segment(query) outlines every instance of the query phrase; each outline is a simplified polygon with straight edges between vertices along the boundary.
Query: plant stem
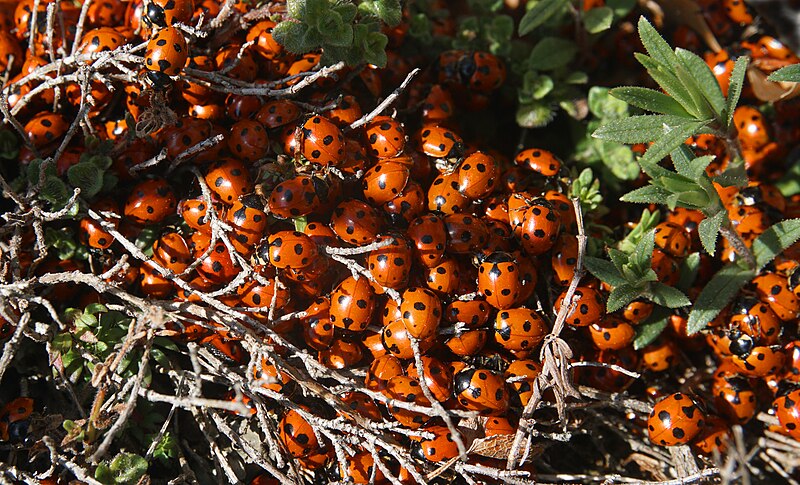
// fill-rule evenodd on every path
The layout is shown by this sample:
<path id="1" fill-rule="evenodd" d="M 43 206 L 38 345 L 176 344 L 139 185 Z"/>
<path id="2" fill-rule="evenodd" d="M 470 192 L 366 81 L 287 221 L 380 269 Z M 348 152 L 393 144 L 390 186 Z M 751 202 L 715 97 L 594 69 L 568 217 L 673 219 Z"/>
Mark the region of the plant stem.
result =
<path id="1" fill-rule="evenodd" d="M 728 225 L 722 225 L 720 228 L 720 232 L 733 248 L 737 254 L 744 258 L 744 259 L 751 268 L 755 269 L 757 266 L 755 257 L 737 232 Z"/>

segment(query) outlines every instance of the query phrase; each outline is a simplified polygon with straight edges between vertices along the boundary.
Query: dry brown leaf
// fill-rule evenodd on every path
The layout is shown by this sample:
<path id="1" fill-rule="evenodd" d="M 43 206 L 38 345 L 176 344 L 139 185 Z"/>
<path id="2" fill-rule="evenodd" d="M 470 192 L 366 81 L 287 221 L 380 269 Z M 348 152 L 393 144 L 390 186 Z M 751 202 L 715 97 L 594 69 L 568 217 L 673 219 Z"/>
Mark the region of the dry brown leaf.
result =
<path id="1" fill-rule="evenodd" d="M 649 0 L 646 4 L 656 3 L 664 14 L 667 21 L 674 24 L 680 24 L 685 25 L 695 31 L 713 52 L 719 52 L 722 48 L 706 21 L 697 2 L 693 0 Z"/>
<path id="2" fill-rule="evenodd" d="M 800 88 L 798 83 L 782 82 L 774 82 L 767 80 L 767 74 L 753 66 L 749 66 L 747 72 L 747 78 L 755 96 L 761 101 L 772 102 L 794 98 L 800 95 Z"/>
<path id="3" fill-rule="evenodd" d="M 515 436 L 514 434 L 501 434 L 484 438 L 476 439 L 467 453 L 476 454 L 485 457 L 507 460 L 508 456 L 512 449 Z M 543 446 L 534 444 L 531 449 L 530 456 L 536 456 L 542 453 L 544 449 Z M 520 459 L 524 451 L 524 447 L 521 447 L 517 458 Z"/>

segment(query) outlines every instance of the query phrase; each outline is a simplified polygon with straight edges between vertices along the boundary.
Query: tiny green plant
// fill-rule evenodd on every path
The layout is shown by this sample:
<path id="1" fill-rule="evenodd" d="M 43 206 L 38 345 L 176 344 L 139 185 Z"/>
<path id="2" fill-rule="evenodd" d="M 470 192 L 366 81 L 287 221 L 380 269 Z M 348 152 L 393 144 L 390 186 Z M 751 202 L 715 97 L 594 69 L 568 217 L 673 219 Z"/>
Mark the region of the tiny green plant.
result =
<path id="1" fill-rule="evenodd" d="M 733 122 L 733 113 L 742 90 L 748 59 L 740 56 L 731 75 L 728 97 L 724 96 L 719 84 L 710 69 L 699 56 L 679 48 L 673 50 L 643 16 L 638 23 L 639 35 L 648 55 L 639 53 L 635 56 L 664 92 L 640 87 L 622 87 L 611 90 L 611 95 L 631 105 L 652 113 L 610 120 L 595 131 L 593 137 L 620 143 L 652 143 L 637 163 L 649 178 L 649 184 L 622 196 L 624 202 L 664 205 L 671 210 L 680 207 L 701 211 L 704 217 L 697 230 L 704 250 L 711 255 L 715 254 L 719 234 L 725 237 L 740 257 L 724 267 L 704 286 L 689 314 L 688 331 L 691 335 L 703 329 L 766 264 L 800 238 L 800 219 L 786 220 L 772 226 L 748 247 L 733 227 L 714 183 L 724 186 L 745 186 L 748 181 Z M 645 249 L 652 251 L 651 236 L 646 232 L 636 244 L 622 242 L 626 251 L 612 248 L 608 250 L 611 261 L 587 257 L 587 269 L 614 287 L 608 301 L 609 312 L 638 297 L 645 297 L 663 306 L 676 308 L 690 303 L 681 290 L 655 285 Z M 725 140 L 731 163 L 725 172 L 713 178 L 705 170 L 714 159 L 709 156 L 696 157 L 684 143 L 687 138 L 698 134 L 711 134 Z M 656 338 L 666 324 L 659 314 L 637 346 L 645 345 Z M 667 156 L 671 158 L 673 170 L 658 165 Z"/>

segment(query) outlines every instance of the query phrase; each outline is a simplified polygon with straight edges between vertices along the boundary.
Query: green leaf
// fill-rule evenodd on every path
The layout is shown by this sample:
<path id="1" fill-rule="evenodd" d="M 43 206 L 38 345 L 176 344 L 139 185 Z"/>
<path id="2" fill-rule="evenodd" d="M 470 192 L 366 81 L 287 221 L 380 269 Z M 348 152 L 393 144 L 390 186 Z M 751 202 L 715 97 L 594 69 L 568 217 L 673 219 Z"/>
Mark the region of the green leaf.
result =
<path id="1" fill-rule="evenodd" d="M 544 126 L 550 123 L 553 119 L 555 115 L 554 109 L 550 103 L 542 102 L 532 102 L 530 103 L 520 104 L 515 115 L 515 118 L 518 125 L 524 128 L 536 128 Z"/>
<path id="2" fill-rule="evenodd" d="M 639 285 L 626 284 L 615 286 L 608 295 L 607 304 L 607 312 L 611 313 L 624 307 L 640 296 L 642 296 L 642 289 Z"/>
<path id="3" fill-rule="evenodd" d="M 644 155 L 639 160 L 640 165 L 647 163 L 657 163 L 676 148 L 685 142 L 687 138 L 697 133 L 703 126 L 707 124 L 707 121 L 699 121 L 695 122 L 687 122 L 674 126 L 668 131 L 659 135 L 655 140 L 653 144 L 649 146 Z"/>
<path id="4" fill-rule="evenodd" d="M 62 333 L 56 334 L 52 341 L 52 347 L 58 352 L 63 354 L 67 352 L 71 349 L 72 345 L 72 338 L 70 334 L 65 332 L 66 333 Z"/>
<path id="5" fill-rule="evenodd" d="M 103 171 L 91 162 L 82 162 L 70 167 L 67 172 L 67 177 L 71 185 L 81 189 L 81 195 L 86 198 L 90 198 L 97 194 L 102 189 L 103 183 Z"/>
<path id="6" fill-rule="evenodd" d="M 659 282 L 651 283 L 651 289 L 652 295 L 650 300 L 659 305 L 670 308 L 678 308 L 690 305 L 692 303 L 684 293 L 677 289 Z"/>
<path id="7" fill-rule="evenodd" d="M 629 192 L 621 197 L 620 200 L 624 202 L 633 203 L 658 204 L 662 204 L 664 200 L 672 193 L 663 188 L 652 185 L 648 185 Z"/>
<path id="8" fill-rule="evenodd" d="M 6 128 L 2 128 L 0 131 L 0 158 L 8 160 L 15 160 L 18 156 L 20 148 L 20 142 L 14 133 L 10 130 Z"/>
<path id="9" fill-rule="evenodd" d="M 273 38 L 290 52 L 296 54 L 303 54 L 317 47 L 317 43 L 312 42 L 312 36 L 317 33 L 306 24 L 294 21 L 288 20 L 278 23 L 273 29 Z"/>
<path id="10" fill-rule="evenodd" d="M 720 229 L 727 219 L 727 213 L 725 210 L 721 210 L 712 217 L 703 219 L 698 226 L 699 237 L 703 247 L 709 255 L 714 256 L 716 248 L 716 244 Z"/>
<path id="11" fill-rule="evenodd" d="M 655 307 L 650 317 L 636 327 L 636 335 L 633 344 L 635 350 L 639 350 L 650 344 L 658 338 L 666 327 L 669 321 L 670 316 L 670 312 L 662 307 Z"/>
<path id="12" fill-rule="evenodd" d="M 569 0 L 540 0 L 534 7 L 527 11 L 520 21 L 519 28 L 519 35 L 523 36 L 528 34 L 564 9 Z"/>
<path id="13" fill-rule="evenodd" d="M 685 293 L 690 290 L 696 279 L 698 272 L 701 258 L 699 252 L 689 254 L 681 263 L 679 271 L 680 277 L 675 287 Z"/>
<path id="14" fill-rule="evenodd" d="M 388 25 L 393 27 L 399 24 L 402 19 L 402 9 L 399 0 L 376 0 L 372 1 L 366 1 L 361 3 L 358 8 L 364 13 L 372 14 Z"/>
<path id="15" fill-rule="evenodd" d="M 674 163 L 676 169 L 679 174 L 691 180 L 699 181 L 699 179 L 706 176 L 706 169 L 710 163 L 714 160 L 715 156 L 710 155 L 703 156 L 691 159 L 688 164 L 685 165 L 680 162 Z"/>
<path id="16" fill-rule="evenodd" d="M 725 111 L 726 101 L 718 82 L 716 78 L 704 60 L 692 52 L 678 47 L 676 54 L 682 65 L 688 72 L 691 86 L 695 86 L 699 88 L 705 98 L 709 103 L 715 114 L 721 119 Z M 693 87 L 688 86 L 690 93 Z M 679 79 L 683 79 L 679 73 Z"/>
<path id="17" fill-rule="evenodd" d="M 695 99 L 690 93 L 683 83 L 670 68 L 663 66 L 644 54 L 636 53 L 634 57 L 647 69 L 648 73 L 665 92 L 681 104 L 688 113 L 695 117 L 699 118 L 703 117 L 702 112 Z"/>
<path id="18" fill-rule="evenodd" d="M 305 216 L 301 216 L 293 219 L 293 220 L 295 231 L 300 232 L 304 232 L 308 224 L 307 218 Z"/>
<path id="19" fill-rule="evenodd" d="M 70 193 L 66 185 L 58 176 L 47 176 L 45 179 L 40 192 L 41 197 L 56 206 L 61 206 L 68 200 Z"/>
<path id="20" fill-rule="evenodd" d="M 643 274 L 646 270 L 651 269 L 651 264 L 652 254 L 655 247 L 655 228 L 644 233 L 642 237 L 636 245 L 630 256 L 630 264 L 637 270 L 637 273 Z"/>
<path id="21" fill-rule="evenodd" d="M 614 15 L 617 19 L 621 19 L 628 15 L 633 8 L 636 4 L 636 0 L 606 0 L 605 4 L 614 11 Z"/>
<path id="22" fill-rule="evenodd" d="M 781 253 L 800 239 L 800 219 L 788 219 L 773 225 L 763 233 L 753 242 L 752 249 L 759 271 Z"/>
<path id="23" fill-rule="evenodd" d="M 686 118 L 669 115 L 640 115 L 608 121 L 598 128 L 592 135 L 596 138 L 630 144 L 638 143 L 657 142 L 665 137 L 665 131 L 668 134 L 677 130 L 693 132 L 697 123 Z M 680 140 L 681 144 L 690 135 L 686 135 Z M 690 125 L 694 126 L 690 131 L 685 128 Z M 658 160 L 664 157 L 660 156 Z"/>
<path id="24" fill-rule="evenodd" d="M 746 187 L 748 182 L 748 178 L 744 161 L 740 158 L 736 156 L 728 165 L 725 171 L 721 174 L 715 177 L 713 180 L 724 187 L 738 186 L 736 187 Z"/>
<path id="25" fill-rule="evenodd" d="M 617 270 L 621 277 L 622 276 L 622 272 L 625 266 L 628 264 L 629 260 L 628 254 L 615 248 L 608 248 L 608 254 L 610 259 L 612 263 Z"/>
<path id="26" fill-rule="evenodd" d="M 687 333 L 691 335 L 703 330 L 739 292 L 741 288 L 755 276 L 755 271 L 748 269 L 744 269 L 734 264 L 729 264 L 715 274 L 703 289 L 695 302 L 692 310 L 689 315 L 687 327 Z"/>
<path id="27" fill-rule="evenodd" d="M 671 115 L 686 118 L 694 118 L 683 107 L 680 103 L 673 98 L 659 91 L 647 88 L 632 86 L 625 86 L 612 89 L 610 94 L 620 100 L 624 101 L 629 104 L 652 112 Z"/>
<path id="28" fill-rule="evenodd" d="M 574 42 L 557 37 L 546 37 L 537 43 L 531 51 L 526 64 L 528 69 L 537 70 L 550 70 L 567 65 L 573 58 L 577 51 L 577 47 Z"/>
<path id="29" fill-rule="evenodd" d="M 339 14 L 344 22 L 348 24 L 352 23 L 355 19 L 358 11 L 358 9 L 355 4 L 349 3 L 337 3 L 330 8 Z"/>
<path id="30" fill-rule="evenodd" d="M 604 165 L 609 168 L 614 176 L 622 180 L 635 180 L 640 175 L 641 171 L 639 166 L 635 160 L 633 151 L 626 145 L 609 141 L 596 139 L 592 139 L 596 149 Z"/>
<path id="31" fill-rule="evenodd" d="M 388 43 L 388 39 L 386 35 L 380 32 L 370 32 L 367 36 L 363 44 L 365 61 L 379 67 L 385 67 L 387 60 L 386 47 Z"/>
<path id="32" fill-rule="evenodd" d="M 800 82 L 800 64 L 794 64 L 782 68 L 772 73 L 767 79 L 774 82 Z"/>
<path id="33" fill-rule="evenodd" d="M 594 86 L 589 89 L 587 100 L 590 112 L 595 116 L 602 119 L 617 118 L 621 118 L 628 114 L 628 106 L 626 102 L 613 96 L 612 91 L 608 88 L 598 86 Z"/>
<path id="34" fill-rule="evenodd" d="M 123 452 L 117 455 L 111 462 L 109 466 L 110 471 L 113 473 L 116 484 L 125 485 L 132 485 L 136 483 L 146 474 L 148 467 L 147 461 L 142 457 L 135 454 Z"/>
<path id="35" fill-rule="evenodd" d="M 668 67 L 676 67 L 679 63 L 678 58 L 669 45 L 643 15 L 638 20 L 638 32 L 643 45 L 651 58 L 658 63 Z"/>
<path id="36" fill-rule="evenodd" d="M 594 34 L 602 32 L 609 29 L 613 23 L 614 13 L 612 9 L 608 7 L 596 7 L 584 13 L 583 18 L 584 27 L 588 33 Z"/>
<path id="37" fill-rule="evenodd" d="M 113 161 L 110 156 L 104 155 L 94 155 L 90 157 L 89 156 L 87 162 L 93 164 L 102 170 L 106 170 L 111 167 Z"/>
<path id="38" fill-rule="evenodd" d="M 317 28 L 321 34 L 323 41 L 327 44 L 339 47 L 350 46 L 353 42 L 353 29 L 352 25 L 346 24 L 337 12 L 331 10 L 324 16 L 319 18 L 317 22 Z"/>
<path id="39" fill-rule="evenodd" d="M 612 262 L 603 259 L 587 256 L 584 258 L 584 264 L 589 272 L 600 280 L 613 286 L 617 286 L 625 284 L 625 280 Z"/>
<path id="40" fill-rule="evenodd" d="M 797 160 L 780 179 L 774 182 L 775 185 L 784 197 L 788 197 L 800 193 L 800 160 Z"/>
<path id="41" fill-rule="evenodd" d="M 733 123 L 733 114 L 740 97 L 749 61 L 749 57 L 745 56 L 740 56 L 735 62 L 730 78 L 725 110 L 726 116 L 726 129 L 731 130 Z"/>

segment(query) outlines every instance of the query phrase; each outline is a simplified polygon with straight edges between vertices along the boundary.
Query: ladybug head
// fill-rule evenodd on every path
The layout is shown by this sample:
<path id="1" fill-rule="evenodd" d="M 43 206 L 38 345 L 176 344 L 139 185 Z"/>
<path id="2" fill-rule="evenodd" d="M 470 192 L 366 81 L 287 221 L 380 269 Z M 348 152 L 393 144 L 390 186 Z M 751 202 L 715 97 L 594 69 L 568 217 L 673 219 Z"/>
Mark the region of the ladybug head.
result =
<path id="1" fill-rule="evenodd" d="M 465 369 L 454 376 L 454 390 L 455 394 L 459 394 L 471 387 L 472 378 L 476 370 L 473 368 L 469 369 Z"/>
<path id="2" fill-rule="evenodd" d="M 164 90 L 170 86 L 172 82 L 170 76 L 162 72 L 156 71 L 147 71 L 146 76 L 147 79 L 154 88 L 160 90 Z"/>
<path id="3" fill-rule="evenodd" d="M 148 2 L 145 13 L 144 17 L 144 21 L 152 26 L 162 27 L 162 28 L 167 26 L 165 13 L 162 7 L 151 2 Z"/>
<path id="4" fill-rule="evenodd" d="M 733 354 L 741 358 L 744 358 L 750 354 L 754 346 L 753 338 L 736 329 L 732 329 L 729 334 L 731 341 L 729 345 L 729 351 Z"/>
<path id="5" fill-rule="evenodd" d="M 792 392 L 796 390 L 800 389 L 800 384 L 789 380 L 783 380 L 779 381 L 775 395 L 776 398 L 786 396 Z"/>

